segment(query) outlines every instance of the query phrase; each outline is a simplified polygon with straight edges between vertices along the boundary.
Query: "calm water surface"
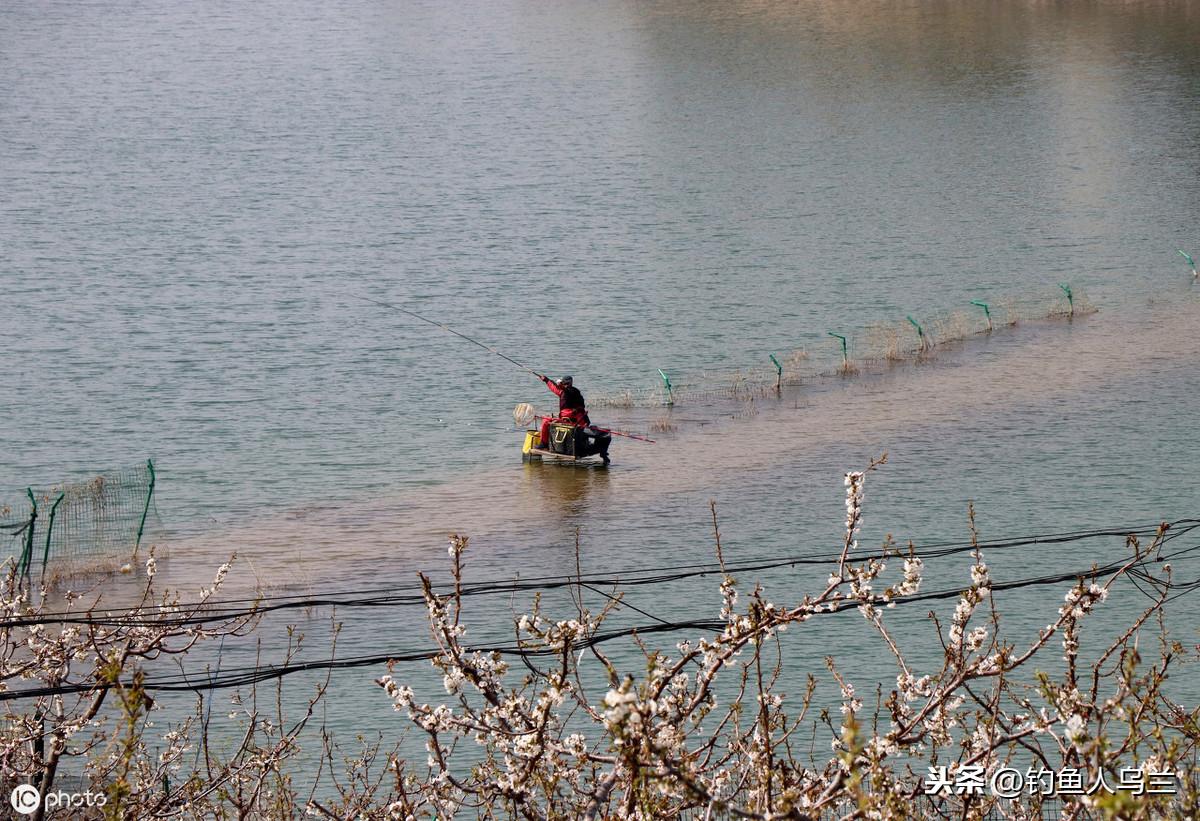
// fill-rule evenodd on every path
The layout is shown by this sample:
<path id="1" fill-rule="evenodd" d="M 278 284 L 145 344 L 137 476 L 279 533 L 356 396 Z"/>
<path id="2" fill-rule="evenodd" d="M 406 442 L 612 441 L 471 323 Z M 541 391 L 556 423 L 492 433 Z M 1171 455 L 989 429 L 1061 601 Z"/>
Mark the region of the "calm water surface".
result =
<path id="1" fill-rule="evenodd" d="M 985 536 L 1013 535 L 1197 516 L 1200 294 L 1175 249 L 1200 254 L 1200 9 L 1189 3 L 530 3 L 263 3 L 15 2 L 0 8 L 0 348 L 8 354 L 0 407 L 0 489 L 13 501 L 24 489 L 154 458 L 160 472 L 157 539 L 170 545 L 167 575 L 192 589 L 231 551 L 241 556 L 233 588 L 328 592 L 411 582 L 416 569 L 444 570 L 446 533 L 471 533 L 470 572 L 481 578 L 571 573 L 577 534 L 586 568 L 613 571 L 710 559 L 709 499 L 717 500 L 727 552 L 738 559 L 835 549 L 841 515 L 841 473 L 887 450 L 891 463 L 869 481 L 867 543 L 889 532 L 924 543 L 964 536 L 966 501 L 974 499 Z M 510 413 L 516 402 L 552 403 L 530 375 L 430 326 L 354 298 L 392 300 L 481 339 L 538 370 L 573 374 L 586 394 L 653 389 L 661 367 L 681 380 L 765 365 L 767 353 L 806 349 L 815 360 L 836 356 L 828 330 L 860 339 L 867 324 L 1055 291 L 1061 281 L 1088 295 L 1101 311 L 1073 322 L 1027 323 L 944 350 L 927 362 L 787 388 L 779 399 L 598 410 L 597 420 L 656 434 L 656 446 L 618 440 L 609 472 L 520 464 Z M 340 651 L 373 654 L 426 643 L 419 612 L 348 613 Z M 795 648 L 798 669 L 816 668 L 833 646 L 848 673 L 870 679 L 878 649 L 850 617 L 813 630 Z M 329 723 L 342 730 L 395 727 L 367 669 L 338 674 Z M 631 593 L 629 600 L 665 619 L 716 613 L 715 579 Z M 1120 543 L 992 557 L 998 579 L 1087 566 Z M 1034 587 L 1001 599 L 1017 633 L 1048 622 L 1061 591 Z M 807 591 L 826 572 L 764 574 L 780 602 Z M 480 602 L 478 633 L 502 635 L 510 603 Z M 1112 599 L 1105 626 L 1115 627 L 1145 600 L 1130 588 Z M 1195 610 L 1183 603 L 1169 619 L 1180 640 L 1196 640 Z M 902 615 L 915 655 L 929 653 L 917 613 Z M 966 563 L 931 566 L 932 582 L 962 583 Z"/>

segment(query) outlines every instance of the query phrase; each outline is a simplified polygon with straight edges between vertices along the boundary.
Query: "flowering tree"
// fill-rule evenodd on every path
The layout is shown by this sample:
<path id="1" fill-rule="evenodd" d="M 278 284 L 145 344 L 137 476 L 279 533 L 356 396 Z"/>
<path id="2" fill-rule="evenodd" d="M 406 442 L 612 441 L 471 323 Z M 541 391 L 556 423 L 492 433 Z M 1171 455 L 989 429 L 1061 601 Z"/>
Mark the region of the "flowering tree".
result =
<path id="1" fill-rule="evenodd" d="M 594 611 L 578 596 L 572 613 L 553 615 L 535 598 L 528 612 L 513 617 L 517 653 L 471 649 L 462 580 L 467 537 L 450 537 L 453 590 L 444 596 L 422 575 L 425 602 L 446 698 L 423 702 L 393 664 L 378 682 L 426 749 L 421 761 L 398 738 L 345 751 L 324 731 L 320 770 L 306 792 L 297 786 L 296 758 L 304 732 L 329 682 L 319 683 L 297 718 L 284 716 L 280 689 L 270 701 L 252 689 L 232 696 L 242 736 L 230 745 L 210 741 L 210 701 L 198 696 L 194 714 L 162 731 L 150 721 L 157 707 L 145 689 L 144 666 L 216 638 L 244 634 L 259 625 L 257 608 L 222 617 L 205 611 L 230 568 L 226 564 L 193 604 L 153 593 L 154 559 L 139 604 L 114 616 L 69 595 L 65 611 L 50 613 L 10 571 L 0 584 L 0 694 L 5 720 L 0 730 L 0 766 L 6 781 L 52 790 L 66 761 L 88 777 L 108 818 L 373 818 L 518 817 L 542 819 L 655 818 L 981 817 L 990 812 L 1016 818 L 1039 817 L 1043 796 L 1057 792 L 1065 818 L 1089 812 L 1115 818 L 1185 817 L 1197 813 L 1196 759 L 1200 714 L 1173 701 L 1165 687 L 1171 672 L 1194 652 L 1168 640 L 1162 614 L 1171 586 L 1169 565 L 1151 575 L 1146 561 L 1164 542 L 1165 526 L 1150 546 L 1129 537 L 1127 562 L 1071 582 L 1052 623 L 1015 639 L 1002 635 L 990 573 L 970 519 L 974 552 L 948 623 L 931 616 L 930 642 L 941 651 L 939 664 L 922 670 L 904 654 L 889 624 L 889 610 L 920 595 L 926 566 L 911 544 L 903 550 L 889 538 L 875 556 L 859 551 L 867 479 L 882 461 L 845 475 L 845 534 L 827 580 L 799 600 L 777 603 L 760 584 L 745 592 L 726 567 L 713 506 L 714 546 L 722 572 L 717 628 L 663 650 L 634 635 L 642 654 L 636 670 L 623 669 L 602 650 L 602 627 L 622 601 L 616 592 Z M 813 620 L 855 609 L 894 667 L 895 686 L 881 691 L 870 709 L 833 657 L 825 660 L 839 709 L 818 709 L 818 671 L 788 671 L 783 633 L 814 631 Z M 1081 658 L 1082 626 L 1131 573 L 1158 584 L 1158 597 L 1111 642 Z M 805 744 L 820 725 L 829 733 L 833 751 L 820 757 Z M 1155 633 L 1160 641 L 1148 662 L 1141 649 Z M 289 630 L 289 660 L 303 638 Z"/>
<path id="2" fill-rule="evenodd" d="M 405 776 L 405 788 L 389 809 L 401 816 L 473 814 L 535 818 L 667 818 L 697 812 L 746 818 L 813 817 L 831 814 L 884 818 L 920 815 L 912 801 L 928 792 L 936 797 L 928 805 L 957 818 L 997 811 L 1018 817 L 1037 811 L 1045 791 L 1016 789 L 1019 802 L 999 802 L 994 793 L 1013 794 L 1011 780 L 983 791 L 986 773 L 1017 773 L 1023 781 L 1071 769 L 1108 787 L 1065 796 L 1068 816 L 1089 807 L 1121 817 L 1160 816 L 1169 797 L 1147 788 L 1149 781 L 1169 779 L 1177 791 L 1175 807 L 1195 801 L 1196 785 L 1184 777 L 1197 748 L 1196 715 L 1169 700 L 1161 688 L 1169 666 L 1183 648 L 1165 649 L 1159 664 L 1142 665 L 1135 641 L 1140 627 L 1160 611 L 1168 589 L 1084 672 L 1078 662 L 1081 624 L 1107 598 L 1114 582 L 1149 554 L 1132 538 L 1129 562 L 1103 579 L 1080 579 L 1067 591 L 1055 621 L 1019 645 L 1001 638 L 989 572 L 971 524 L 974 552 L 968 580 L 948 625 L 932 620 L 943 653 L 940 669 L 920 672 L 908 661 L 886 626 L 885 611 L 920 590 L 924 563 L 911 549 L 903 553 L 889 539 L 880 557 L 855 562 L 867 476 L 883 459 L 861 472 L 846 473 L 846 523 L 840 558 L 822 590 L 787 605 L 775 604 L 758 585 L 741 606 L 737 582 L 727 572 L 719 585 L 721 631 L 681 642 L 669 653 L 643 646 L 645 667 L 638 677 L 619 670 L 593 641 L 619 596 L 594 613 L 578 602 L 572 618 L 553 619 L 535 601 L 532 612 L 514 620 L 524 664 L 515 670 L 497 653 L 473 652 L 467 647 L 460 585 L 442 597 L 423 576 L 429 622 L 441 652 L 435 660 L 451 702 L 424 704 L 392 671 L 379 681 L 399 709 L 425 734 L 428 754 L 425 770 Z M 799 730 L 810 723 L 816 679 L 809 673 L 799 696 L 783 689 L 796 681 L 786 675 L 778 634 L 791 628 L 804 630 L 816 616 L 854 606 L 895 662 L 896 686 L 871 716 L 831 657 L 826 663 L 841 692 L 841 720 L 822 716 L 833 736 L 833 755 L 822 764 L 798 753 Z M 1064 650 L 1065 672 L 1058 678 L 1017 674 L 1048 653 L 1056 637 Z M 454 579 L 460 580 L 467 538 L 451 537 Z M 587 657 L 597 663 L 606 683 L 598 690 L 581 669 Z M 889 584 L 885 578 L 889 556 L 901 560 L 902 574 Z M 454 766 L 469 747 L 483 758 L 472 766 Z M 718 685 L 735 696 L 719 704 Z M 724 568 L 719 532 L 715 530 L 717 556 Z"/>
<path id="3" fill-rule="evenodd" d="M 209 712 L 198 699 L 195 712 L 164 732 L 156 730 L 152 719 L 157 705 L 144 687 L 144 666 L 157 660 L 183 656 L 200 643 L 248 633 L 260 621 L 255 607 L 215 620 L 204 616 L 232 566 L 226 562 L 193 602 L 182 604 L 177 594 L 154 595 L 155 557 L 146 561 L 143 592 L 134 606 L 112 613 L 81 605 L 85 595 L 67 592 L 61 609 L 49 610 L 11 566 L 0 581 L 0 693 L 16 697 L 3 701 L 3 727 L 0 731 L 0 767 L 6 786 L 31 785 L 44 797 L 59 787 L 63 770 L 70 770 L 72 785 L 78 785 L 81 774 L 88 786 L 86 806 L 73 809 L 114 819 L 178 816 L 182 807 L 200 817 L 271 815 L 273 809 L 294 807 L 296 801 L 281 765 L 298 750 L 296 740 L 323 688 L 300 720 L 285 724 L 281 713 L 260 706 L 256 690 L 233 698 L 246 731 L 239 744 L 211 745 L 208 734 Z M 30 815 L 37 821 L 45 816 L 48 806 L 42 801 Z M 300 646 L 294 635 L 286 657 L 291 658 Z"/>

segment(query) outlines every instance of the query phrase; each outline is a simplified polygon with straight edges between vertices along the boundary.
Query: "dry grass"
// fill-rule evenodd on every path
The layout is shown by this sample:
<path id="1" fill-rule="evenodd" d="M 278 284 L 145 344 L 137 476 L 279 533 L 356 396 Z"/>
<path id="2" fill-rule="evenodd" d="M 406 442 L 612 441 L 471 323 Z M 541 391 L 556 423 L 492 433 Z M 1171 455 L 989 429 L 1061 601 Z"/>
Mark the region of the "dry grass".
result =
<path id="1" fill-rule="evenodd" d="M 903 335 L 903 329 L 895 323 L 886 323 L 880 322 L 869 325 L 865 332 L 867 349 L 870 353 L 868 358 L 892 362 L 900 361 L 908 358 L 909 353 Z"/>

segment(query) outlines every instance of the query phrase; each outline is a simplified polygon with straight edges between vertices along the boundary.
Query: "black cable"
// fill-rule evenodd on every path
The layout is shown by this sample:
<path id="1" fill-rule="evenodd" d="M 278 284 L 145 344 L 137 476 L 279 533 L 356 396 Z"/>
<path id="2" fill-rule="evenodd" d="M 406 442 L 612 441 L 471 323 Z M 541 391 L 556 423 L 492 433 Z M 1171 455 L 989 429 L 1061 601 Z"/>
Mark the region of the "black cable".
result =
<path id="1" fill-rule="evenodd" d="M 190 692 L 245 686 L 308 671 L 348 669 L 394 662 L 429 660 L 442 653 L 438 649 L 401 650 L 388 654 L 231 669 L 202 681 L 190 681 L 188 676 L 147 678 L 142 685 L 147 691 Z M 580 649 L 635 635 L 647 635 L 688 630 L 717 631 L 724 628 L 725 622 L 718 620 L 689 620 L 636 626 L 597 633 L 572 644 L 573 649 Z M 1115 572 L 1128 563 L 1127 557 L 1101 565 L 1094 565 L 1086 570 L 1053 574 L 993 584 L 991 589 L 996 592 L 1099 576 Z M 89 692 L 109 688 L 112 684 L 80 683 L 0 692 L 0 701 Z M 533 650 L 523 648 L 518 645 L 491 645 L 468 648 L 466 652 L 494 653 L 532 658 L 556 655 L 560 650 L 548 648 Z M 892 600 L 897 606 L 953 598 L 962 594 L 962 587 L 920 593 Z M 831 610 L 821 611 L 813 616 L 845 612 L 857 608 L 858 602 L 842 600 Z M 1199 544 L 1168 554 L 1163 561 L 1200 550 Z M 1200 589 L 1199 579 L 1176 594 L 1174 598 Z"/>
<path id="2" fill-rule="evenodd" d="M 197 625 L 286 610 L 326 607 L 352 608 L 369 607 L 425 606 L 420 584 L 412 584 L 315 597 L 303 595 L 266 597 L 258 600 L 235 599 L 206 602 L 204 610 L 175 618 L 163 618 L 161 614 L 188 609 L 194 605 L 162 605 L 141 609 L 137 618 L 124 618 L 120 615 L 138 612 L 138 608 L 126 608 L 105 612 L 103 616 L 66 612 L 43 613 L 35 616 L 0 619 L 0 629 L 45 624 L 93 624 L 116 627 Z M 837 560 L 836 554 L 823 552 L 728 564 L 723 568 L 717 563 L 696 563 L 635 570 L 620 574 L 583 574 L 579 576 L 548 576 L 502 581 L 485 581 L 463 584 L 463 597 L 554 590 L 586 583 L 597 586 L 626 587 L 659 584 L 724 573 L 736 574 L 794 566 L 823 565 Z M 1060 544 L 1107 536 L 1157 536 L 1160 525 L 1124 529 L 1118 528 L 1043 534 L 1013 538 L 977 541 L 978 549 L 991 551 L 1037 545 Z M 932 559 L 974 551 L 977 546 L 967 542 L 935 542 L 923 547 L 918 554 L 922 559 Z M 1169 524 L 1164 543 L 1200 527 L 1200 519 L 1182 519 Z M 855 554 L 855 562 L 904 555 L 903 551 L 888 553 Z M 451 591 L 451 585 L 435 586 L 435 592 L 444 595 Z M 403 590 L 413 590 L 411 594 L 398 594 Z M 237 609 L 219 605 L 241 605 Z"/>

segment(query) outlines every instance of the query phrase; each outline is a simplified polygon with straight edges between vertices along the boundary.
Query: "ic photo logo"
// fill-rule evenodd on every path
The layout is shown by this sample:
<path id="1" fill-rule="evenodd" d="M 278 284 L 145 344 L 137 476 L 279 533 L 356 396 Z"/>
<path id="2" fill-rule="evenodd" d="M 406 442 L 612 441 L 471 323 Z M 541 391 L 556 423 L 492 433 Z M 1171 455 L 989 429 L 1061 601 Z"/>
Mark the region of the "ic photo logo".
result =
<path id="1" fill-rule="evenodd" d="M 80 792 L 69 793 L 64 791 L 50 792 L 43 796 L 38 788 L 28 784 L 22 784 L 14 788 L 10 795 L 10 804 L 16 812 L 22 815 L 33 815 L 43 803 L 48 814 L 58 809 L 79 809 L 105 806 L 108 798 L 104 793 Z"/>
<path id="2" fill-rule="evenodd" d="M 41 795 L 39 790 L 32 785 L 22 784 L 14 788 L 10 795 L 10 803 L 16 812 L 23 815 L 30 815 L 36 812 L 41 803 Z"/>

